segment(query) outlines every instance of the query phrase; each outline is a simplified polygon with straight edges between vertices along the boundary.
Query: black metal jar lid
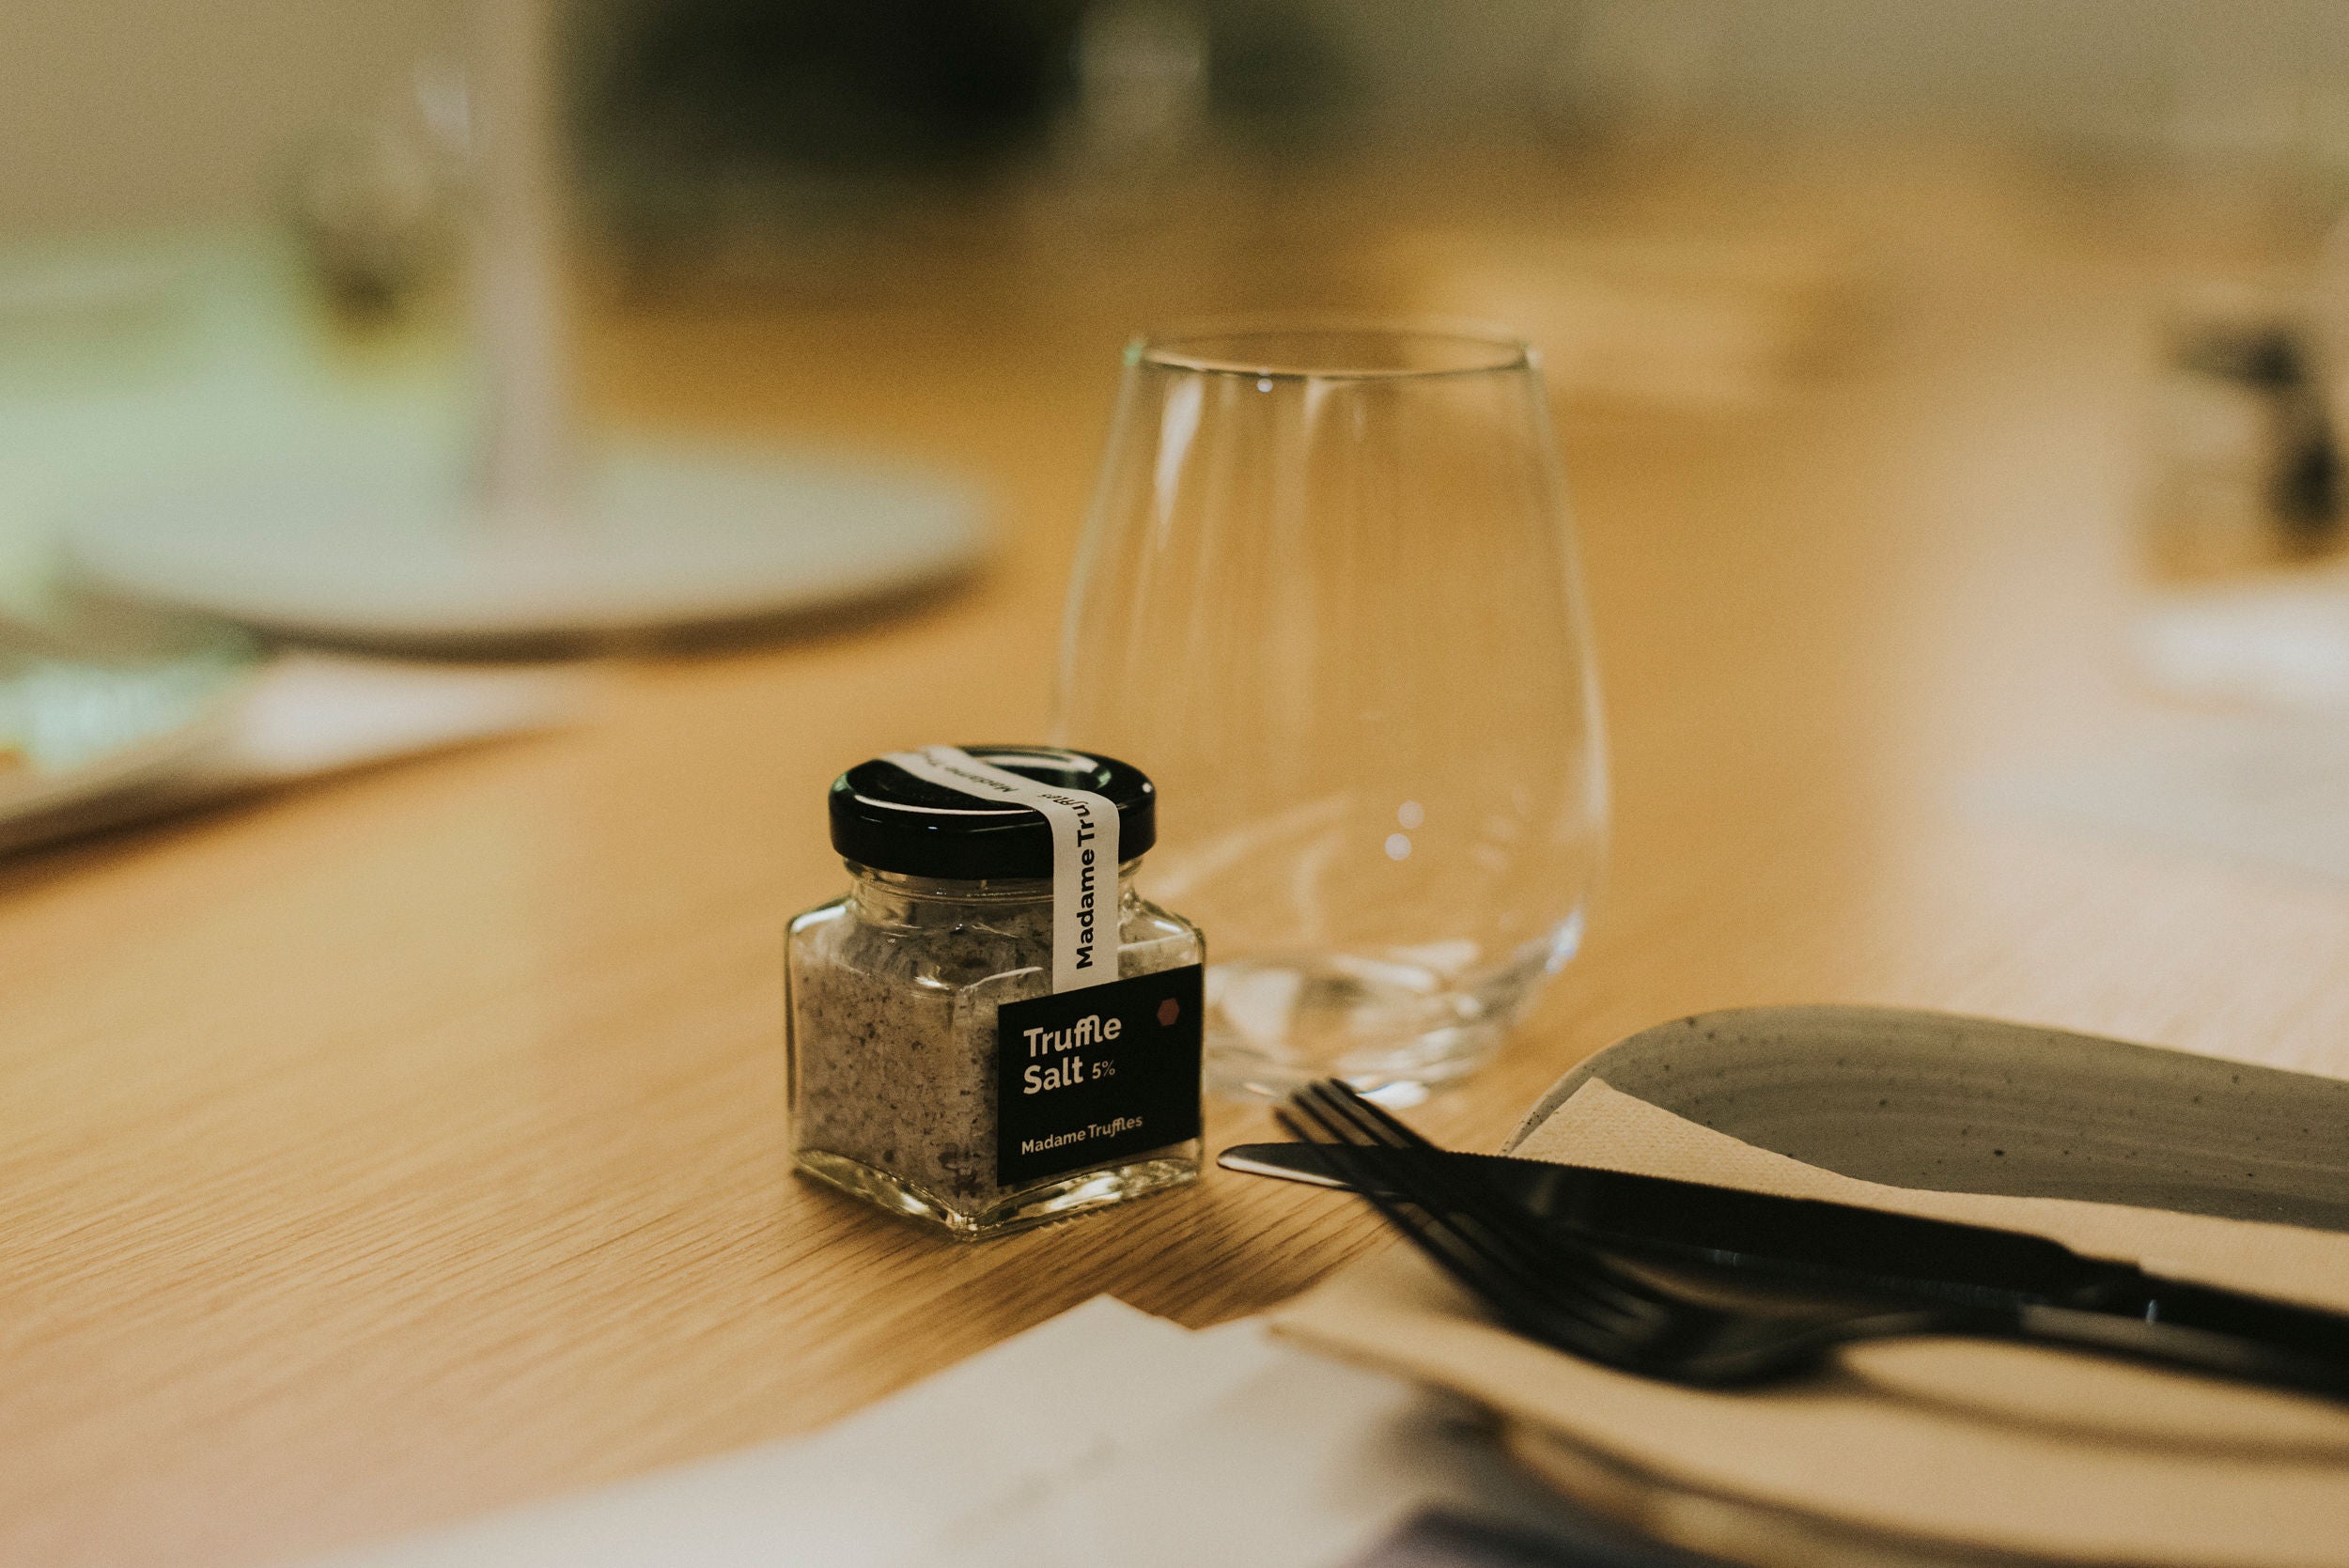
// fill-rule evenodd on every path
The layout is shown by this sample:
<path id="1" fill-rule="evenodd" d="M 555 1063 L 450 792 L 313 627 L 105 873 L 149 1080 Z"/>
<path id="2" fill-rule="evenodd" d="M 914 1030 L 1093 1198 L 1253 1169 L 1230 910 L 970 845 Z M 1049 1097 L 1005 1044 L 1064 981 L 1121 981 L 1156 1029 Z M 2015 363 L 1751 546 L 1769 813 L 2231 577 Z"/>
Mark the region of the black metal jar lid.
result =
<path id="1" fill-rule="evenodd" d="M 878 757 L 853 767 L 834 781 L 828 793 L 832 846 L 849 862 L 879 870 L 950 879 L 1047 878 L 1051 875 L 1052 840 L 1050 826 L 1040 813 L 1026 806 L 992 802 L 920 778 Z M 1089 791 L 1108 798 L 1118 809 L 1120 859 L 1131 860 L 1155 844 L 1155 786 L 1139 768 L 1116 759 L 1046 747 L 970 746 L 963 748 L 973 759 L 1044 784 Z"/>

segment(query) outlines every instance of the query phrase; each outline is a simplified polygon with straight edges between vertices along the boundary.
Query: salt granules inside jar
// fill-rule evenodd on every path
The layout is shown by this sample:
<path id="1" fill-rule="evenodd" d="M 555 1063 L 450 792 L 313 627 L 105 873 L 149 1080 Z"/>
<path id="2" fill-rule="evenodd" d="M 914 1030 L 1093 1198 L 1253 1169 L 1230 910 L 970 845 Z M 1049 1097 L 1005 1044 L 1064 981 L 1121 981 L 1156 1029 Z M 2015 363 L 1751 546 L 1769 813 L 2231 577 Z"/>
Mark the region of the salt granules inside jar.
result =
<path id="1" fill-rule="evenodd" d="M 787 969 L 793 1157 L 802 1173 L 890 1210 L 972 1239 L 1125 1201 L 1195 1179 L 1200 1164 L 1202 933 L 1133 892 L 1131 876 L 1155 839 L 1155 788 L 1139 769 L 1112 759 L 1032 747 L 930 748 L 861 763 L 833 783 L 829 795 L 832 840 L 851 873 L 850 891 L 791 923 Z"/>

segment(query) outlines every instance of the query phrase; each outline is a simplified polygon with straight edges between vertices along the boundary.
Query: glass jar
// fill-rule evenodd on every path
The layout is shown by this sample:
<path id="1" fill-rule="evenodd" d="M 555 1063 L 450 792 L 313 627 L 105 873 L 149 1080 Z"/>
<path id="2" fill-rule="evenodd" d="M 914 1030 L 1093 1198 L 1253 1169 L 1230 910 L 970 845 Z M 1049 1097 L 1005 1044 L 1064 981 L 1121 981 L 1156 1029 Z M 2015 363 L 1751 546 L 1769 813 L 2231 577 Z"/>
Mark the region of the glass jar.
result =
<path id="1" fill-rule="evenodd" d="M 972 1239 L 1125 1201 L 1195 1179 L 1199 1167 L 1201 932 L 1136 893 L 1130 879 L 1155 837 L 1155 790 L 1140 770 L 1112 760 L 1050 749 L 989 747 L 966 753 L 984 767 L 1046 784 L 1089 790 L 1115 807 L 1120 844 L 1114 980 L 1054 994 L 1053 836 L 1045 817 L 1023 804 L 973 800 L 877 758 L 845 773 L 831 789 L 832 840 L 853 878 L 848 892 L 791 922 L 786 964 L 793 1155 L 802 1173 L 880 1206 Z"/>

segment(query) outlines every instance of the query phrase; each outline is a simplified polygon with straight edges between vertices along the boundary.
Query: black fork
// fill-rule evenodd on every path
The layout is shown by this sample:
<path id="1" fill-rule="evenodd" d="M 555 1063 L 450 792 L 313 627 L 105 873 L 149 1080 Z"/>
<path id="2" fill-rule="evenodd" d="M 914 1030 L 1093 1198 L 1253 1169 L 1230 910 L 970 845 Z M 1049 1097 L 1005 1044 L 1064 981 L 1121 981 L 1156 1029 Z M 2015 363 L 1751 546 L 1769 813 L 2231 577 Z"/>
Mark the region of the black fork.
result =
<path id="1" fill-rule="evenodd" d="M 1941 1334 L 2057 1344 L 2338 1398 L 2349 1398 L 2349 1367 L 2206 1330 L 2049 1305 L 1982 1306 L 1885 1294 L 1825 1297 L 1794 1294 L 1725 1269 L 1662 1268 L 1627 1259 L 1545 1226 L 1506 1193 L 1470 1170 L 1394 1155 L 1438 1147 L 1340 1081 L 1325 1080 L 1298 1091 L 1278 1113 L 1292 1134 L 1326 1147 L 1335 1172 L 1433 1263 L 1521 1334 L 1595 1362 L 1651 1377 L 1705 1387 L 1758 1383 L 1812 1370 L 1839 1346 L 1866 1340 Z"/>

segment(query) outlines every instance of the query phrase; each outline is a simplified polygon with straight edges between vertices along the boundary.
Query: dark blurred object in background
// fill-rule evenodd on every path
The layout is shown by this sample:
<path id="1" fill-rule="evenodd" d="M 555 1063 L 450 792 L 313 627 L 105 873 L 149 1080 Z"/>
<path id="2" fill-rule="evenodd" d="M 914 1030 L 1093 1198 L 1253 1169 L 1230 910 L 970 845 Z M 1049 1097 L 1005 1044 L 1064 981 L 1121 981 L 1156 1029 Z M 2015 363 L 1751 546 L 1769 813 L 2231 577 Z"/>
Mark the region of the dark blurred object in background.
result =
<path id="1" fill-rule="evenodd" d="M 673 170 L 717 169 L 895 174 L 924 169 L 970 170 L 1039 139 L 1054 107 L 1068 92 L 1079 5 L 1065 0 L 667 0 L 636 6 L 593 109 L 600 146 L 620 156 L 668 165 Z"/>
<path id="2" fill-rule="evenodd" d="M 2336 553 L 2342 546 L 2342 469 L 2304 308 L 2255 295 L 2207 291 L 2183 304 L 2170 327 L 2157 390 L 2156 425 L 2148 446 L 2155 459 L 2147 537 L 2157 577 L 2182 582 L 2310 561 Z"/>
<path id="3" fill-rule="evenodd" d="M 583 184 L 638 285 L 736 272 L 831 291 L 875 287 L 888 270 L 844 263 L 843 255 L 1001 226 L 1004 195 L 1065 184 L 1074 205 L 1100 216 L 1146 203 L 1143 187 L 1183 159 L 1219 143 L 1287 148 L 1320 138 L 1343 101 L 1344 65 L 1327 26 L 1301 0 L 1222 0 L 1209 6 L 1140 0 L 616 0 L 580 11 L 579 112 Z"/>

